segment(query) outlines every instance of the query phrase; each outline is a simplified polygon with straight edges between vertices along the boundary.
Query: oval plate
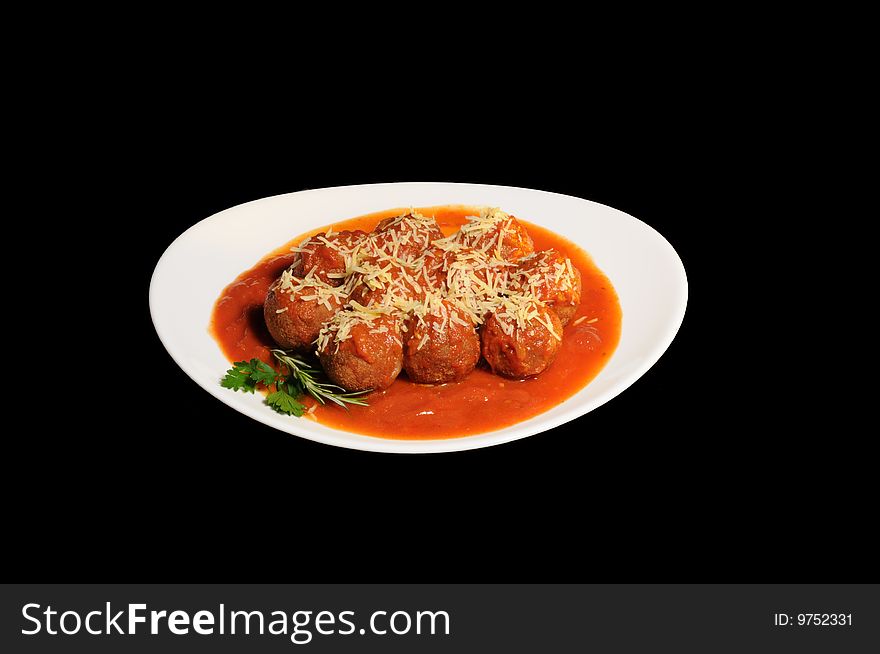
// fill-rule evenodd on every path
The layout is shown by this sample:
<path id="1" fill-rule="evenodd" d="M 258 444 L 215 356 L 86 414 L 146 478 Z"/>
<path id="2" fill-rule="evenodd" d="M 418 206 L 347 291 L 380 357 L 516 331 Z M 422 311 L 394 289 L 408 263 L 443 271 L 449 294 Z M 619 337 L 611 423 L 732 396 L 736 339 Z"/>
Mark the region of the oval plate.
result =
<path id="1" fill-rule="evenodd" d="M 232 408 L 264 424 L 301 437 L 333 445 L 381 452 L 418 453 L 456 451 L 495 445 L 542 432 L 586 414 L 626 389 L 655 363 L 673 340 L 685 313 L 688 289 L 684 266 L 672 246 L 650 226 L 621 211 L 583 199 L 541 191 L 502 186 L 444 183 L 394 183 L 317 189 L 266 198 L 230 208 L 205 219 L 188 229 L 167 248 L 153 272 L 150 289 L 150 310 L 157 333 L 173 359 L 202 388 Z M 550 229 L 580 245 L 610 279 L 619 296 L 623 314 L 621 340 L 609 363 L 589 385 L 555 408 L 523 422 L 492 432 L 459 438 L 426 440 L 389 440 L 335 430 L 311 421 L 277 414 L 264 404 L 262 396 L 230 392 L 218 383 L 230 365 L 208 331 L 214 302 L 225 286 L 275 248 L 307 230 L 360 215 L 396 207 L 444 205 L 448 204 L 497 206 L 514 215 Z"/>

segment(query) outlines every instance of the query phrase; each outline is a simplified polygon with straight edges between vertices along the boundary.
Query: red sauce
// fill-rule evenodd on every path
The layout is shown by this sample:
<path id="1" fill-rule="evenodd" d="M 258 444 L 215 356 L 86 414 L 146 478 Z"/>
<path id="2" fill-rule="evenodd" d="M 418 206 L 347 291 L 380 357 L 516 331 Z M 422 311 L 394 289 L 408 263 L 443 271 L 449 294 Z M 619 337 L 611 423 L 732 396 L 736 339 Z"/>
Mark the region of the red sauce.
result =
<path id="1" fill-rule="evenodd" d="M 600 372 L 618 344 L 621 328 L 621 308 L 612 285 L 584 251 L 567 239 L 517 217 L 527 228 L 537 250 L 555 248 L 566 255 L 581 272 L 583 285 L 581 303 L 574 317 L 565 329 L 561 349 L 554 363 L 542 375 L 526 380 L 509 380 L 493 374 L 483 361 L 465 381 L 438 386 L 424 386 L 409 382 L 404 371 L 389 389 L 366 396 L 369 407 L 352 406 L 348 411 L 334 406 L 318 406 L 312 416 L 322 424 L 342 430 L 386 438 L 423 439 L 460 437 L 496 430 L 520 422 L 550 409 L 581 390 Z M 269 362 L 273 342 L 264 324 L 262 308 L 269 286 L 295 258 L 287 249 L 310 235 L 325 231 L 328 225 L 298 236 L 266 257 L 227 286 L 216 303 L 212 318 L 212 333 L 229 361 L 249 360 L 252 356 Z M 473 207 L 453 206 L 419 208 L 424 215 L 434 215 L 444 234 L 452 234 L 464 221 L 465 216 L 479 213 Z M 334 223 L 333 230 L 356 229 L 370 231 L 383 218 L 400 214 L 404 209 L 398 208 Z"/>

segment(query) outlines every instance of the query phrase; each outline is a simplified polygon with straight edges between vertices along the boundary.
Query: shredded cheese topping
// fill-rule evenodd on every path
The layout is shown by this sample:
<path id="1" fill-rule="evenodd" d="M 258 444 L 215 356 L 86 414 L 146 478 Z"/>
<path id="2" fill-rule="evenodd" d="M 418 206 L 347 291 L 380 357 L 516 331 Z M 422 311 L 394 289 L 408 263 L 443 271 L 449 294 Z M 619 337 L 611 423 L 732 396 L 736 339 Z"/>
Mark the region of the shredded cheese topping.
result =
<path id="1" fill-rule="evenodd" d="M 482 208 L 478 216 L 469 216 L 457 233 L 443 238 L 435 219 L 412 210 L 381 222 L 371 234 L 327 230 L 290 249 L 297 254 L 313 254 L 321 247 L 335 251 L 344 263 L 344 270 L 326 273 L 327 280 L 344 280 L 340 286 L 331 286 L 318 277 L 314 267 L 299 278 L 286 270 L 277 283 L 277 291 L 289 293 L 304 301 L 316 300 L 329 309 L 334 298 L 341 309 L 322 329 L 315 343 L 320 352 L 350 339 L 355 325 L 366 325 L 370 333 L 390 333 L 396 341 L 408 328 L 404 319 L 410 318 L 416 326 L 419 351 L 435 336 L 443 333 L 453 325 L 465 328 L 481 325 L 493 312 L 501 329 L 508 335 L 535 324 L 542 324 L 557 340 L 561 339 L 547 313 L 545 303 L 568 301 L 578 303 L 575 270 L 569 260 L 554 250 L 533 254 L 518 261 L 504 259 L 504 246 L 511 239 L 519 239 L 511 216 L 497 208 Z M 293 264 L 303 264 L 301 256 Z"/>
<path id="2" fill-rule="evenodd" d="M 517 252 L 519 256 L 533 252 L 533 244 L 524 229 L 516 221 L 513 217 L 497 208 L 491 207 L 482 208 L 478 216 L 468 216 L 466 222 L 455 236 L 455 240 L 466 246 L 475 248 L 498 259 L 504 259 L 505 246 L 509 246 L 510 251 Z"/>
<path id="3" fill-rule="evenodd" d="M 570 259 L 553 249 L 534 253 L 520 260 L 516 268 L 511 273 L 510 283 L 512 288 L 525 291 L 550 304 L 558 303 L 576 305 L 580 300 L 580 291 L 578 285 L 578 278 Z"/>
<path id="4" fill-rule="evenodd" d="M 298 299 L 302 301 L 315 300 L 330 310 L 334 309 L 331 300 L 333 299 L 338 307 L 346 302 L 347 295 L 344 288 L 331 286 L 316 276 L 314 267 L 304 278 L 298 278 L 291 273 L 290 267 L 281 274 L 279 279 L 272 287 L 276 293 L 288 293 L 291 300 Z M 275 311 L 280 314 L 287 309 Z"/>
<path id="5" fill-rule="evenodd" d="M 558 333 L 548 315 L 548 310 L 545 304 L 533 296 L 522 294 L 514 294 L 505 298 L 494 314 L 498 325 L 506 335 L 513 336 L 516 327 L 522 330 L 527 329 L 533 321 L 544 326 L 551 335 L 558 341 L 562 341 L 562 334 Z"/>

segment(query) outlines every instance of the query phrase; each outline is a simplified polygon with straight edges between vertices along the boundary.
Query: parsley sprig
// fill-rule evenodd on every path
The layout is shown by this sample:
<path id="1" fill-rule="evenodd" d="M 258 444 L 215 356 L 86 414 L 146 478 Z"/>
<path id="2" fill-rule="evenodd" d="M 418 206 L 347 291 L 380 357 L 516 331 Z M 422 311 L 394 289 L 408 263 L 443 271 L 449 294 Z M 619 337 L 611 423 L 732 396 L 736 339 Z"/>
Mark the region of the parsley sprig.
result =
<path id="1" fill-rule="evenodd" d="M 347 409 L 347 404 L 368 406 L 361 396 L 370 391 L 348 393 L 342 387 L 323 381 L 323 371 L 313 367 L 307 362 L 280 349 L 270 350 L 274 358 L 280 362 L 286 371 L 278 371 L 267 363 L 255 358 L 248 361 L 235 362 L 221 381 L 221 386 L 233 390 L 254 393 L 259 384 L 273 391 L 267 396 L 266 403 L 277 412 L 298 417 L 304 414 L 307 408 L 298 400 L 306 394 L 310 395 L 322 404 L 332 402 Z"/>
<path id="2" fill-rule="evenodd" d="M 242 361 L 233 363 L 234 367 L 227 371 L 226 375 L 221 381 L 222 386 L 236 391 L 241 390 L 245 392 L 253 393 L 258 383 L 268 386 L 276 382 L 277 374 L 276 370 L 266 363 L 254 358 L 248 362 Z"/>

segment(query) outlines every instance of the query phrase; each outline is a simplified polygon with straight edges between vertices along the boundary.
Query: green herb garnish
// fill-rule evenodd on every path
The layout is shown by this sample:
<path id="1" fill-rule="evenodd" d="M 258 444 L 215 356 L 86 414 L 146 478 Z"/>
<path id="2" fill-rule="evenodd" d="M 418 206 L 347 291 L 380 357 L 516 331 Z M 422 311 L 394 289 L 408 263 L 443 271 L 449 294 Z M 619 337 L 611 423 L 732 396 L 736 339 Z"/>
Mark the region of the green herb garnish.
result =
<path id="1" fill-rule="evenodd" d="M 266 397 L 266 402 L 273 410 L 287 415 L 302 416 L 307 408 L 298 400 L 306 394 L 310 395 L 323 405 L 329 401 L 347 409 L 347 404 L 367 406 L 366 402 L 360 397 L 370 390 L 350 393 L 343 388 L 325 381 L 323 371 L 313 367 L 307 362 L 280 349 L 274 349 L 270 352 L 282 365 L 286 372 L 279 372 L 267 363 L 255 358 L 248 361 L 235 362 L 221 381 L 221 386 L 233 390 L 254 393 L 258 383 L 270 390 L 275 389 Z"/>
<path id="2" fill-rule="evenodd" d="M 329 401 L 346 408 L 345 404 L 351 404 L 363 406 L 369 406 L 360 396 L 369 393 L 372 389 L 356 392 L 348 392 L 343 388 L 325 381 L 321 381 L 325 376 L 323 371 L 312 367 L 306 362 L 279 349 L 273 349 L 270 353 L 289 370 L 289 382 L 294 382 L 307 393 L 323 404 Z"/>

